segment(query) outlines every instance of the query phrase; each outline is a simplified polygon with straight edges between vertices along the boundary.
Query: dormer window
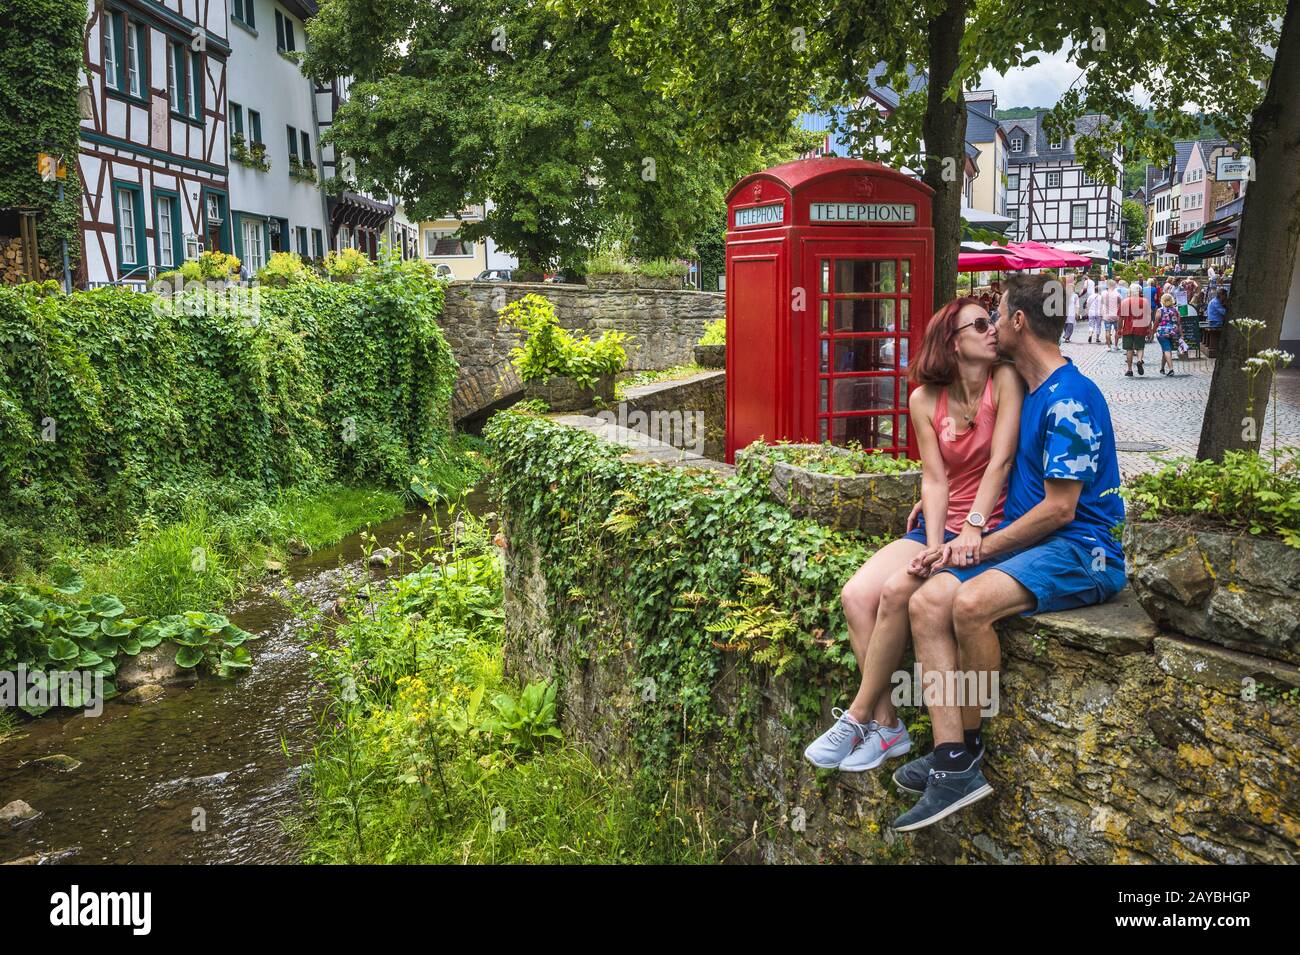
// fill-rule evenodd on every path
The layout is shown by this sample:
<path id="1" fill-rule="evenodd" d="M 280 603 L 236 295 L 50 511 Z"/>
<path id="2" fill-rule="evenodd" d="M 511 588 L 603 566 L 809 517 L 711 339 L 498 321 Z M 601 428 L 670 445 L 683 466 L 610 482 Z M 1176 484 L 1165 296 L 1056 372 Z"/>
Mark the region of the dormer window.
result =
<path id="1" fill-rule="evenodd" d="M 1010 141 L 1011 151 L 1015 153 L 1019 153 L 1023 151 L 1024 143 L 1023 135 L 1017 134 L 1012 136 Z"/>
<path id="2" fill-rule="evenodd" d="M 1053 150 L 1058 150 L 1061 148 L 1062 144 L 1060 140 L 1049 140 L 1049 148 Z"/>

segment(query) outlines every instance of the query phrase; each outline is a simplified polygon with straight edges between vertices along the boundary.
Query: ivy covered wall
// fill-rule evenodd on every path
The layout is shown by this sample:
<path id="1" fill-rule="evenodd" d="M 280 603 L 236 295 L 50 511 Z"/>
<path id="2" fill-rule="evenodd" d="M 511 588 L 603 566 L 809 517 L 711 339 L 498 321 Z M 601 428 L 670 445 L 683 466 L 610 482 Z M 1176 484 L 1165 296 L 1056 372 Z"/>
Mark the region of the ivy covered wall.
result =
<path id="1" fill-rule="evenodd" d="M 627 449 L 542 417 L 507 411 L 491 418 L 485 431 L 494 451 L 507 558 L 504 585 L 507 669 L 519 680 L 556 679 L 565 737 L 582 742 L 598 758 L 637 768 L 666 792 L 665 779 L 685 780 L 708 815 L 699 819 L 732 861 L 1058 863 L 1294 863 L 1300 839 L 1300 785 L 1294 763 L 1300 741 L 1299 670 L 1156 629 L 1128 591 L 1105 606 L 999 623 L 1003 660 L 999 714 L 985 725 L 990 748 L 983 767 L 995 794 L 954 818 L 911 836 L 895 836 L 888 824 L 915 799 L 896 790 L 886 770 L 854 774 L 812 770 L 801 750 L 829 721 L 831 705 L 843 705 L 858 682 L 838 602 L 840 588 L 874 546 L 793 518 L 767 496 L 770 457 L 748 455 L 734 473 L 624 461 Z M 928 718 L 922 709 L 903 707 L 918 753 L 929 747 Z M 1240 692 L 1246 677 L 1269 686 L 1248 700 Z"/>
<path id="2" fill-rule="evenodd" d="M 64 296 L 51 282 L 0 289 L 0 524 L 68 531 L 80 538 L 99 539 L 128 528 L 150 493 L 168 481 L 230 478 L 268 488 L 341 480 L 405 487 L 417 460 L 448 439 L 455 361 L 438 325 L 444 290 L 423 264 L 387 261 L 363 270 L 353 283 L 307 278 L 282 287 L 262 287 L 256 304 L 193 285 L 175 299 L 113 287 Z"/>
<path id="3" fill-rule="evenodd" d="M 88 18 L 85 0 L 6 0 L 0 10 L 0 209 L 39 208 L 37 226 L 39 252 L 57 272 L 61 267 L 60 238 L 67 238 L 70 261 L 74 269 L 79 257 L 78 226 L 81 204 L 81 189 L 77 174 L 78 129 L 80 122 L 77 95 L 82 56 L 82 40 Z M 42 182 L 38 173 L 37 153 L 44 151 L 64 156 L 68 169 L 63 203 L 57 202 L 57 184 Z"/>

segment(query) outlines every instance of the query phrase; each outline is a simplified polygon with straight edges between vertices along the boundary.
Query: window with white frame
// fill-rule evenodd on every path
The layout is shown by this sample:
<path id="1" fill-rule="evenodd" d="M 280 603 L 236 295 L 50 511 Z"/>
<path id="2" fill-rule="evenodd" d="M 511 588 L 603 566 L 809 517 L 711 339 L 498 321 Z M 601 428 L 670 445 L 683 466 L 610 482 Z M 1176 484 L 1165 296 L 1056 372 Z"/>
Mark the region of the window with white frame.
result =
<path id="1" fill-rule="evenodd" d="M 1087 210 L 1088 208 L 1086 203 L 1074 203 L 1071 207 L 1071 227 L 1074 229 L 1082 229 L 1086 228 L 1087 222 Z"/>
<path id="2" fill-rule="evenodd" d="M 1061 147 L 1061 140 L 1049 140 L 1049 149 L 1055 150 L 1059 150 Z"/>
<path id="3" fill-rule="evenodd" d="M 179 45 L 169 41 L 166 46 L 167 58 L 167 74 L 168 92 L 171 109 L 176 112 L 181 112 L 183 108 L 182 100 L 183 82 L 183 77 L 178 77 L 178 66 L 180 62 Z"/>
<path id="4" fill-rule="evenodd" d="M 1019 173 L 1009 173 L 1007 176 L 1007 188 L 1009 192 L 1017 192 L 1019 189 Z"/>
<path id="5" fill-rule="evenodd" d="M 155 199 L 155 222 L 156 226 L 159 258 L 159 265 L 168 268 L 175 266 L 175 238 L 172 200 L 168 197 L 160 196 Z"/>
<path id="6" fill-rule="evenodd" d="M 121 256 L 123 264 L 140 265 L 136 215 L 136 193 L 129 189 L 123 188 L 118 190 L 118 225 L 121 244 Z"/>
<path id="7" fill-rule="evenodd" d="M 241 232 L 243 243 L 243 262 L 251 274 L 255 273 L 265 265 L 264 230 L 264 225 L 261 220 L 251 219 L 242 219 L 241 224 Z"/>
<path id="8" fill-rule="evenodd" d="M 1085 170 L 1082 174 L 1082 181 L 1083 185 L 1096 185 L 1097 181 L 1095 177 L 1087 172 Z"/>
<path id="9" fill-rule="evenodd" d="M 473 243 L 456 237 L 455 230 L 442 230 L 428 229 L 424 231 L 426 257 L 472 257 L 474 253 Z"/>
<path id="10" fill-rule="evenodd" d="M 118 18 L 110 13 L 103 18 L 101 29 L 103 40 L 103 56 L 105 76 L 105 81 L 110 88 L 119 89 L 121 85 L 121 76 L 117 53 L 117 38 L 116 34 Z"/>
<path id="11" fill-rule="evenodd" d="M 1019 153 L 1023 151 L 1024 139 L 1022 135 L 1019 134 L 1012 136 L 1010 141 L 1011 151 L 1015 153 Z"/>
<path id="12" fill-rule="evenodd" d="M 133 96 L 138 97 L 142 96 L 143 80 L 141 75 L 142 55 L 142 40 L 140 27 L 135 22 L 128 22 L 126 28 L 127 49 L 126 54 L 126 64 L 128 80 L 128 92 Z"/>
<path id="13" fill-rule="evenodd" d="M 1049 188 L 1060 188 L 1062 180 L 1062 175 L 1060 171 L 1049 171 L 1046 175 L 1046 186 Z"/>

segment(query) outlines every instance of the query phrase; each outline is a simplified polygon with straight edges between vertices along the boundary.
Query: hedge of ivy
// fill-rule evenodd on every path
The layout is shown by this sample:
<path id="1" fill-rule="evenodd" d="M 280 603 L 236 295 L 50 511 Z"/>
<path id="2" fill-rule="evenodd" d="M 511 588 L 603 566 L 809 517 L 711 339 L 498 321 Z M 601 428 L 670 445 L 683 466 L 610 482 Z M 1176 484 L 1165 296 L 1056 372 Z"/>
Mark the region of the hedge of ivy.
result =
<path id="1" fill-rule="evenodd" d="M 6 0 L 0 19 L 0 208 L 36 208 L 39 251 L 56 273 L 61 267 L 59 238 L 67 238 L 70 258 L 74 266 L 80 254 L 77 227 L 81 209 L 81 193 L 76 170 L 80 118 L 77 93 L 83 53 L 82 40 L 88 18 L 85 0 Z M 58 202 L 56 184 L 42 182 L 38 173 L 37 153 L 44 151 L 63 155 L 68 166 L 64 201 Z"/>
<path id="2" fill-rule="evenodd" d="M 443 302 L 443 287 L 418 263 L 388 262 L 363 271 L 352 284 L 308 278 L 280 288 L 262 288 L 257 312 L 220 307 L 227 299 L 199 286 L 172 298 L 113 288 L 63 295 L 49 283 L 0 289 L 0 525 L 61 530 L 92 541 L 129 529 L 151 490 L 170 481 L 238 479 L 270 489 L 327 480 L 364 481 L 405 487 L 417 458 L 439 447 L 450 435 L 449 407 L 456 365 L 437 322 Z"/>
<path id="3" fill-rule="evenodd" d="M 597 655 L 631 644 L 643 686 L 631 733 L 647 767 L 662 769 L 715 733 L 746 734 L 748 713 L 715 711 L 712 695 L 724 665 L 783 672 L 802 688 L 798 702 L 801 719 L 811 723 L 819 711 L 821 691 L 812 677 L 831 662 L 850 674 L 853 658 L 839 600 L 840 587 L 867 558 L 872 548 L 809 520 L 797 519 L 767 496 L 772 461 L 766 453 L 747 453 L 735 474 L 623 463 L 620 449 L 589 434 L 524 412 L 506 411 L 491 417 L 484 431 L 497 466 L 496 487 L 509 522 L 510 546 L 535 548 L 548 585 L 550 619 L 556 633 L 569 634 L 581 651 Z M 754 688 L 763 681 L 741 678 L 732 685 Z"/>

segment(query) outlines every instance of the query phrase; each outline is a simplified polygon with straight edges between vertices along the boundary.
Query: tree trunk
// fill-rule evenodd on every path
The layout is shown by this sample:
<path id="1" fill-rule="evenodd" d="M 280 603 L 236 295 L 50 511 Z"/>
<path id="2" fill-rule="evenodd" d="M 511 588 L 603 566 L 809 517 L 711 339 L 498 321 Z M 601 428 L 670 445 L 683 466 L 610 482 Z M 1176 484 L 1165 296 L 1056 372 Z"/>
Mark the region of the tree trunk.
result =
<path id="1" fill-rule="evenodd" d="M 1266 327 L 1251 334 L 1248 353 L 1246 335 L 1230 325 L 1223 332 L 1205 412 L 1197 456 L 1202 460 L 1221 458 L 1224 450 L 1256 448 L 1265 430 L 1271 377 L 1266 369 L 1251 382 L 1242 370 L 1246 360 L 1259 350 L 1278 346 L 1291 277 L 1294 271 L 1300 241 L 1300 2 L 1292 0 L 1285 16 L 1271 77 L 1265 98 L 1251 118 L 1250 142 L 1255 174 L 1247 187 L 1228 308 L 1230 319 L 1249 318 L 1267 322 Z"/>
<path id="2" fill-rule="evenodd" d="M 944 95 L 955 74 L 965 27 L 968 0 L 947 0 L 943 11 L 930 22 L 928 32 L 929 49 L 927 107 L 923 120 L 925 156 L 924 182 L 934 190 L 933 221 L 935 243 L 934 306 L 936 310 L 957 295 L 957 260 L 961 238 L 961 202 L 964 177 L 966 113 L 964 98 L 960 91 L 956 100 L 947 99 Z"/>

